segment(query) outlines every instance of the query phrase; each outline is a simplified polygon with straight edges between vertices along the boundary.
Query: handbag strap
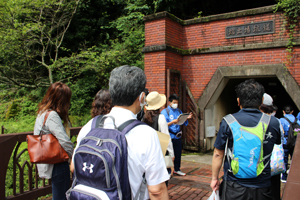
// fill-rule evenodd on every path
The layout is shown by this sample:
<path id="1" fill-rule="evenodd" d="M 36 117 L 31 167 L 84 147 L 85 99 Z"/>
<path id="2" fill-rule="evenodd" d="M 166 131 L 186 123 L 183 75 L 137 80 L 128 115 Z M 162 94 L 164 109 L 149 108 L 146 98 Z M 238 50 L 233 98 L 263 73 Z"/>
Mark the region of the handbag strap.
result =
<path id="1" fill-rule="evenodd" d="M 47 112 L 44 119 L 43 126 L 44 127 L 47 119 L 51 111 L 50 109 L 48 112 L 47 110 Z"/>

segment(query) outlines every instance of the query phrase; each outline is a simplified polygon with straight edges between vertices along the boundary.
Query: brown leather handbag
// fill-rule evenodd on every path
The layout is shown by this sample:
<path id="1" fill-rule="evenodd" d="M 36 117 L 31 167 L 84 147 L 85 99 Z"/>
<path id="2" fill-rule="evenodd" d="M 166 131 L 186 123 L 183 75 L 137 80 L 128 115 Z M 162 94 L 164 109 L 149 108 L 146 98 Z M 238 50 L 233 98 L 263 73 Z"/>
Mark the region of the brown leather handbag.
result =
<path id="1" fill-rule="evenodd" d="M 65 150 L 62 148 L 56 137 L 52 134 L 45 134 L 44 129 L 43 131 L 44 126 L 49 114 L 52 111 L 47 111 L 43 124 L 42 130 L 41 130 L 39 135 L 27 135 L 28 151 L 30 158 L 30 162 L 33 163 L 54 164 L 62 162 L 68 161 L 69 157 Z"/>

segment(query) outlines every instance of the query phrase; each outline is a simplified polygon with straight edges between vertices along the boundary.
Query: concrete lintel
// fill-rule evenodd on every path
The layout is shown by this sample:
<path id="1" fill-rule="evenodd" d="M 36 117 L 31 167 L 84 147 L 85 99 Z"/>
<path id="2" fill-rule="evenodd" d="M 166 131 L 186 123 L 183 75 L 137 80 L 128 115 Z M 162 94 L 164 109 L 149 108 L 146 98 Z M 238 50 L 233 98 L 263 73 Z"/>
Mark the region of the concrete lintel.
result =
<path id="1" fill-rule="evenodd" d="M 275 42 L 257 43 L 240 45 L 228 46 L 208 47 L 209 48 L 188 49 L 186 50 L 166 45 L 167 44 L 152 46 L 147 46 L 143 48 L 142 52 L 145 53 L 161 51 L 170 51 L 184 56 L 187 55 L 207 54 L 209 53 L 230 52 L 236 51 L 257 50 L 261 49 L 280 48 L 286 48 L 287 42 L 288 41 L 277 41 Z M 300 46 L 300 39 L 297 39 L 292 42 L 294 42 L 294 46 Z"/>
<path id="2" fill-rule="evenodd" d="M 230 19 L 233 18 L 249 16 L 268 13 L 273 13 L 276 5 L 270 5 L 272 6 L 268 6 L 250 9 L 233 12 L 215 15 L 214 15 L 203 17 L 193 19 L 183 20 L 179 18 L 174 15 L 169 13 L 166 11 L 161 12 L 152 14 L 150 15 L 144 16 L 143 20 L 146 22 L 160 19 L 164 18 L 168 18 L 182 25 L 188 25 L 200 23 L 205 23 L 213 21 Z"/>
<path id="3" fill-rule="evenodd" d="M 142 51 L 144 53 L 154 52 L 163 51 L 168 51 L 176 53 L 182 55 L 182 49 L 177 48 L 170 46 L 169 46 L 165 44 L 161 44 L 163 45 L 148 46 L 144 47 Z"/>
<path id="4" fill-rule="evenodd" d="M 283 64 L 273 64 L 269 65 L 261 65 L 241 66 L 223 67 L 219 67 L 214 74 L 198 101 L 198 106 L 202 111 L 210 105 L 213 105 L 215 100 L 219 97 L 220 93 L 219 90 L 222 91 L 226 85 L 226 79 L 227 81 L 231 78 L 252 78 L 264 76 L 265 77 L 277 77 L 297 107 L 300 108 L 300 89 L 298 84 L 288 70 Z"/>

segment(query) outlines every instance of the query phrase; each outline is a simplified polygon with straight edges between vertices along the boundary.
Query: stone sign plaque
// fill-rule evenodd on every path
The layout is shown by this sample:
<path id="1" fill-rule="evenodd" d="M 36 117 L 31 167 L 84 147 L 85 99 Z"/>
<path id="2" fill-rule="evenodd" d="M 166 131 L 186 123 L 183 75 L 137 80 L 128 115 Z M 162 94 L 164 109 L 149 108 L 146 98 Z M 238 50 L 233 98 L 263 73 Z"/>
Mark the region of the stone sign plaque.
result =
<path id="1" fill-rule="evenodd" d="M 227 26 L 226 29 L 226 37 L 227 39 L 232 38 L 243 37 L 260 35 L 269 34 L 271 34 L 275 32 L 274 29 L 274 21 L 272 20 L 268 21 L 266 21 L 254 23 L 247 24 L 235 26 Z"/>

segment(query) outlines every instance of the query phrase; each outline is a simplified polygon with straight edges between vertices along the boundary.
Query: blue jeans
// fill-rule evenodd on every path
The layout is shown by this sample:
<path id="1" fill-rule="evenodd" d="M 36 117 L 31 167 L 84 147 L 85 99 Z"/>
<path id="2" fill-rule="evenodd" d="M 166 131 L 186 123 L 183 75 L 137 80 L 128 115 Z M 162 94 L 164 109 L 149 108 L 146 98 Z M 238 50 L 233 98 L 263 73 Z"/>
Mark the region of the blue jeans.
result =
<path id="1" fill-rule="evenodd" d="M 182 143 L 181 138 L 179 139 L 172 139 L 173 146 L 175 158 L 174 161 L 174 170 L 176 171 L 180 171 L 181 161 L 182 145 Z"/>
<path id="2" fill-rule="evenodd" d="M 288 158 L 290 154 L 291 158 L 292 159 L 294 148 L 293 146 L 293 148 L 289 148 L 288 146 L 284 144 L 283 146 L 284 150 L 284 161 L 286 169 L 287 171 L 288 169 Z M 287 178 L 287 174 L 286 172 L 282 174 L 282 180 L 286 180 Z"/>
<path id="3" fill-rule="evenodd" d="M 70 188 L 70 171 L 68 162 L 64 162 L 60 163 L 54 164 L 51 181 L 52 183 L 52 188 L 53 200 L 65 200 L 66 198 L 66 194 L 65 196 L 66 191 Z"/>

